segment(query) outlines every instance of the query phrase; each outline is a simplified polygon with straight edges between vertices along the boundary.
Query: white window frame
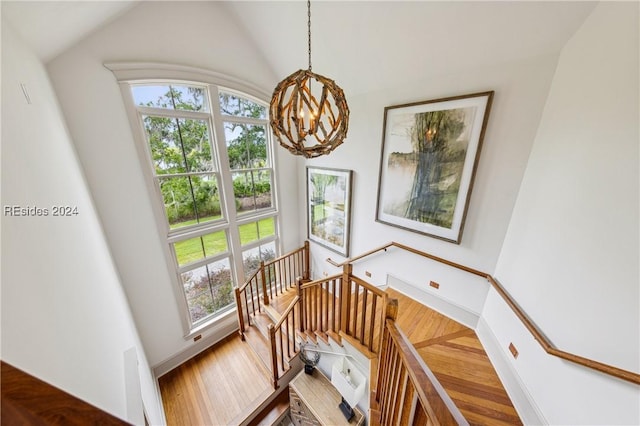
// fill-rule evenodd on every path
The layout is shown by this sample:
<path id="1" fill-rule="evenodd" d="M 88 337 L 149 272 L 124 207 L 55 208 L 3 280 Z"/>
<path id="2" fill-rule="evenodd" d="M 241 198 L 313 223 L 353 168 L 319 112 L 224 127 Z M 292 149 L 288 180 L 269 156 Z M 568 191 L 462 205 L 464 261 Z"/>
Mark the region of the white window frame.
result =
<path id="1" fill-rule="evenodd" d="M 172 286 L 180 314 L 185 339 L 190 339 L 204 330 L 230 318 L 236 311 L 235 305 L 196 322 L 192 322 L 181 277 L 182 272 L 207 264 L 213 263 L 223 258 L 229 258 L 233 281 L 238 285 L 243 284 L 243 251 L 273 242 L 276 248 L 276 257 L 281 251 L 280 224 L 274 143 L 268 121 L 246 117 L 221 115 L 218 95 L 219 90 L 266 105 L 267 112 L 269 94 L 255 86 L 230 76 L 207 70 L 185 66 L 155 63 L 136 63 L 124 62 L 104 64 L 114 74 L 119 84 L 134 137 L 136 148 L 146 183 L 151 194 L 154 215 L 163 244 L 165 259 L 175 272 L 171 274 Z M 215 221 L 191 225 L 182 228 L 170 229 L 156 175 L 142 119 L 145 115 L 204 120 L 208 122 L 214 170 L 205 174 L 216 175 L 219 186 L 222 218 Z M 267 154 L 271 176 L 272 207 L 236 215 L 235 200 L 228 157 L 223 123 L 227 121 L 266 126 Z M 131 85 L 150 84 L 164 84 L 187 85 L 206 88 L 210 111 L 162 110 L 135 105 Z M 201 259 L 187 265 L 180 266 L 172 246 L 176 242 L 218 231 L 226 231 L 228 252 Z M 267 218 L 274 218 L 274 235 L 248 243 L 243 247 L 240 242 L 239 226 Z"/>

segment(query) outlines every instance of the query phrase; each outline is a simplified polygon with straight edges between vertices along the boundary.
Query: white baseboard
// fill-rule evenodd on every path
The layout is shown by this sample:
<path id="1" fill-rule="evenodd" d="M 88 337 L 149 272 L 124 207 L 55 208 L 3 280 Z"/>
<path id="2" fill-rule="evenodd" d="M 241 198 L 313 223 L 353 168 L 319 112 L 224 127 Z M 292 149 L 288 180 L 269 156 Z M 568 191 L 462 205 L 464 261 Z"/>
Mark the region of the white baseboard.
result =
<path id="1" fill-rule="evenodd" d="M 542 412 L 527 389 L 522 380 L 512 365 L 494 333 L 484 319 L 480 318 L 475 331 L 482 344 L 514 406 L 524 424 L 527 425 L 549 425 Z"/>
<path id="2" fill-rule="evenodd" d="M 456 321 L 472 329 L 476 328 L 480 317 L 478 313 L 473 312 L 466 308 L 452 301 L 432 293 L 418 288 L 390 274 L 387 277 L 387 285 L 395 290 Z"/>
<path id="3" fill-rule="evenodd" d="M 236 315 L 230 315 L 218 323 L 214 331 L 209 335 L 192 344 L 191 346 L 166 360 L 156 365 L 152 369 L 155 377 L 158 378 L 187 361 L 201 352 L 207 349 L 231 334 L 238 331 L 238 321 Z"/>

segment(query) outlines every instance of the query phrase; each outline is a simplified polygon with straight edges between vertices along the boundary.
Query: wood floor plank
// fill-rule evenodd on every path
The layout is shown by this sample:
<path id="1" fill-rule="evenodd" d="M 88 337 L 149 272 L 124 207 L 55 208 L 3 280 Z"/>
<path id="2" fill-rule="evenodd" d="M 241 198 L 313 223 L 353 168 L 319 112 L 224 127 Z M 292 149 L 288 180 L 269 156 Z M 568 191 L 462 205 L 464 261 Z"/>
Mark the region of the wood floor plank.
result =
<path id="1" fill-rule="evenodd" d="M 488 357 L 474 331 L 391 289 L 389 295 L 399 300 L 397 324 L 417 348 L 418 352 L 439 380 L 470 424 L 497 426 L 522 424 Z M 234 335 L 161 377 L 159 382 L 168 425 L 224 425 L 237 420 L 250 401 L 268 394 L 271 386 L 269 378 L 258 364 L 249 344 Z M 282 312 L 297 293 L 294 289 L 277 298 L 272 299 L 271 304 L 277 311 Z M 362 313 L 363 301 L 358 300 L 358 310 Z M 362 326 L 358 322 L 355 329 L 360 330 Z M 375 310 L 382 312 L 380 303 Z M 368 324 L 364 334 L 368 334 Z"/>
<path id="2" fill-rule="evenodd" d="M 421 341 L 414 344 L 414 348 L 420 348 L 436 344 L 441 343 L 445 344 L 459 337 L 469 336 L 476 334 L 470 329 L 464 329 L 458 331 L 437 337 Z"/>
<path id="3" fill-rule="evenodd" d="M 392 289 L 388 289 L 389 296 L 398 299 L 398 317 L 396 323 L 407 336 L 425 362 L 433 372 L 468 422 L 473 425 L 497 426 L 506 425 L 521 425 L 522 423 L 477 336 L 473 330 L 448 318 L 441 314 Z"/>
<path id="4" fill-rule="evenodd" d="M 243 411 L 252 401 L 268 392 L 271 387 L 269 382 L 250 354 L 251 349 L 234 334 L 228 338 L 159 378 L 159 384 L 168 425 L 226 425 Z"/>

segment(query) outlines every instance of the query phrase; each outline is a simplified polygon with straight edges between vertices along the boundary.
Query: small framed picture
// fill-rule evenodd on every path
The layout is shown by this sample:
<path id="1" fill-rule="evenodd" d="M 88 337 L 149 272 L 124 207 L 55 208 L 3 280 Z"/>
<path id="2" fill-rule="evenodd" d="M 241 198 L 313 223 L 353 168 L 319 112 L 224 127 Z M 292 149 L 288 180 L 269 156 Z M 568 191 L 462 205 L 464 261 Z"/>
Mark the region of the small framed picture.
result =
<path id="1" fill-rule="evenodd" d="M 346 258 L 349 254 L 349 245 L 350 223 L 352 176 L 352 171 L 307 166 L 307 208 L 308 238 L 313 241 L 340 254 Z"/>

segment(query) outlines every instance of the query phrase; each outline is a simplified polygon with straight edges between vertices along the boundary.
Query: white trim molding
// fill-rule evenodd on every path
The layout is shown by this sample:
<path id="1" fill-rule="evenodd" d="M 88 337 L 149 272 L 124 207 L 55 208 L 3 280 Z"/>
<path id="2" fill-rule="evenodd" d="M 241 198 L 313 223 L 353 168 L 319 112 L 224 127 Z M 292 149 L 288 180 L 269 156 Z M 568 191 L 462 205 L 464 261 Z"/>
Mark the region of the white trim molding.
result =
<path id="1" fill-rule="evenodd" d="M 465 307 L 445 298 L 423 290 L 388 273 L 387 278 L 387 285 L 405 295 L 442 314 L 474 330 L 477 326 L 480 314 L 472 311 Z"/>
<path id="2" fill-rule="evenodd" d="M 106 68 L 113 72 L 118 82 L 127 82 L 145 80 L 172 80 L 190 82 L 195 82 L 213 84 L 231 89 L 239 90 L 262 101 L 271 99 L 271 93 L 251 83 L 246 82 L 238 78 L 221 73 L 205 69 L 183 65 L 171 64 L 156 62 L 109 62 L 103 64 Z"/>
<path id="3" fill-rule="evenodd" d="M 518 414 L 525 425 L 547 425 L 549 424 L 519 375 L 513 367 L 505 352 L 502 348 L 497 338 L 485 320 L 481 317 L 475 330 L 476 334 L 480 340 L 484 349 L 493 365 Z"/>

